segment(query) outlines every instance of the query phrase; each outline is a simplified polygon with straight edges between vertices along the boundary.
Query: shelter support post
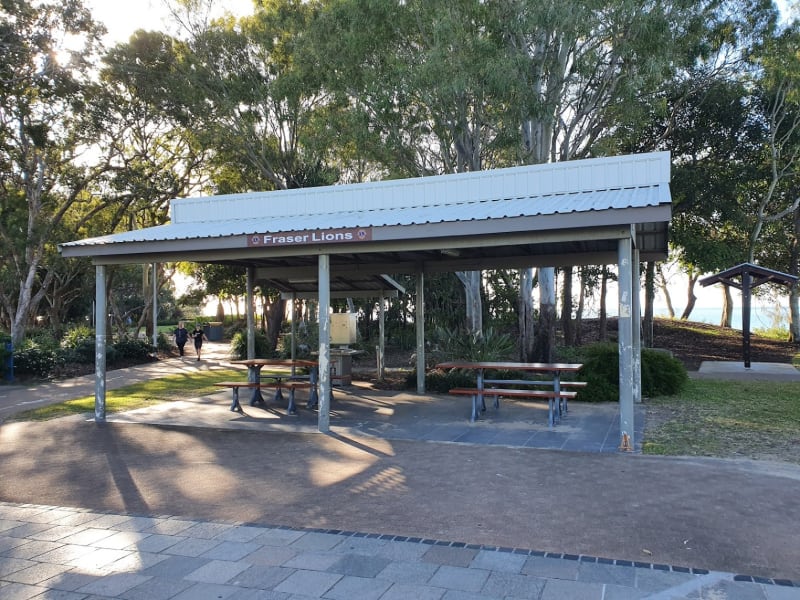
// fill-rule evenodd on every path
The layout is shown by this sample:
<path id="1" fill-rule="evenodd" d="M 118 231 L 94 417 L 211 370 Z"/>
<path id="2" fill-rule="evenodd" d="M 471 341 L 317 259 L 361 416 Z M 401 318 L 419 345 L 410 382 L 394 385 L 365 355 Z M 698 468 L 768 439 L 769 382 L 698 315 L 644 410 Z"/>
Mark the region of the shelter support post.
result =
<path id="1" fill-rule="evenodd" d="M 96 268 L 95 322 L 96 339 L 95 346 L 96 350 L 95 359 L 95 420 L 98 424 L 106 421 L 106 359 L 107 325 L 106 286 L 106 267 L 99 264 Z"/>
<path id="2" fill-rule="evenodd" d="M 377 356 L 377 376 L 378 380 L 383 380 L 385 372 L 385 309 L 386 297 L 382 292 L 379 301 L 379 342 Z"/>
<path id="3" fill-rule="evenodd" d="M 292 292 L 290 302 L 291 337 L 290 351 L 292 360 L 296 359 L 297 346 L 296 341 L 297 334 L 296 319 L 297 292 Z M 295 375 L 296 368 L 292 365 L 292 375 Z"/>
<path id="4" fill-rule="evenodd" d="M 330 256 L 326 254 L 320 254 L 318 261 L 319 305 L 319 335 L 318 376 L 319 386 L 318 431 L 328 433 L 330 429 L 330 409 L 331 387 L 330 360 Z"/>
<path id="5" fill-rule="evenodd" d="M 247 330 L 247 359 L 251 359 L 255 358 L 255 336 L 254 313 L 254 290 L 255 268 L 249 265 L 246 272 L 246 308 Z"/>
<path id="6" fill-rule="evenodd" d="M 641 349 L 642 345 L 641 326 L 641 281 L 639 265 L 639 250 L 635 246 L 632 251 L 632 332 L 633 354 L 633 401 L 640 404 L 642 400 L 641 369 Z M 635 240 L 635 231 L 633 240 Z"/>
<path id="7" fill-rule="evenodd" d="M 417 391 L 420 395 L 425 393 L 425 333 L 424 320 L 425 316 L 424 305 L 424 274 L 421 269 L 417 272 L 416 283 L 415 321 L 416 329 L 416 357 L 417 379 Z"/>
<path id="8" fill-rule="evenodd" d="M 153 327 L 152 340 L 153 347 L 157 349 L 158 337 L 158 314 L 159 310 L 158 297 L 158 283 L 157 279 L 158 267 L 158 263 L 153 262 L 152 265 L 152 323 Z"/>
<path id="9" fill-rule="evenodd" d="M 746 269 L 742 271 L 742 323 L 743 345 L 743 351 L 744 367 L 747 369 L 751 368 L 751 333 L 750 329 L 751 323 L 751 276 L 749 271 Z"/>
<path id="10" fill-rule="evenodd" d="M 634 400 L 634 372 L 632 317 L 632 273 L 633 269 L 632 260 L 632 241 L 630 236 L 619 240 L 618 245 L 619 295 L 619 319 L 618 324 L 620 419 L 621 449 L 631 449 L 635 447 L 633 406 Z"/>

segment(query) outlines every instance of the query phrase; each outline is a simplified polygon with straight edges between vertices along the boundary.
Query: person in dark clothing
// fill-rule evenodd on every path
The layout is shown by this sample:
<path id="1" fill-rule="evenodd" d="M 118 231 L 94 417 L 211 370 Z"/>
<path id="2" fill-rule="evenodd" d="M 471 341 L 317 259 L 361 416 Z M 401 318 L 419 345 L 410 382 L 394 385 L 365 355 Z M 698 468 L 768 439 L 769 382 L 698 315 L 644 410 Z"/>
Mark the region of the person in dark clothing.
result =
<path id="1" fill-rule="evenodd" d="M 194 346 L 197 354 L 197 361 L 201 361 L 201 352 L 203 341 L 207 339 L 202 328 L 197 324 L 191 334 L 194 342 Z"/>
<path id="2" fill-rule="evenodd" d="M 182 320 L 174 331 L 174 336 L 175 342 L 179 350 L 179 355 L 184 357 L 184 347 L 188 340 L 189 334 L 188 330 L 185 328 L 185 324 Z"/>

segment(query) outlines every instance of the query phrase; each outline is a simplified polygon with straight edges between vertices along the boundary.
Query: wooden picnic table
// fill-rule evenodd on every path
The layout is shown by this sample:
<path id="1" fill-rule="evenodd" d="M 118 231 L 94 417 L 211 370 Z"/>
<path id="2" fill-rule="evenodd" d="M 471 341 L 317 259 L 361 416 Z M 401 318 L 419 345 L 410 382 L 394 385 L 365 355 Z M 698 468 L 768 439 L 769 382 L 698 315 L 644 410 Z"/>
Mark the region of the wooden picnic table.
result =
<path id="1" fill-rule="evenodd" d="M 472 395 L 472 412 L 470 420 L 474 422 L 477 418 L 479 410 L 485 411 L 485 395 L 493 395 L 495 408 L 499 407 L 499 396 L 503 395 L 536 398 L 545 398 L 549 400 L 548 424 L 553 427 L 557 418 L 556 413 L 560 416 L 562 409 L 566 411 L 566 398 L 575 396 L 575 392 L 563 392 L 561 377 L 563 373 L 573 373 L 578 371 L 584 366 L 579 363 L 557 363 L 494 361 L 450 361 L 437 364 L 436 368 L 446 370 L 455 369 L 476 370 L 476 388 L 458 388 L 450 393 Z M 512 379 L 486 379 L 484 374 L 487 370 L 547 373 L 553 377 L 551 381 Z M 552 385 L 553 392 L 547 392 L 532 390 L 527 393 L 498 387 L 505 385 L 518 385 L 533 386 Z M 586 385 L 582 382 L 574 382 L 578 385 Z M 558 402 L 557 411 L 554 402 Z M 493 387 L 487 388 L 487 383 Z"/>
<path id="2" fill-rule="evenodd" d="M 263 378 L 270 378 L 279 384 L 284 380 L 308 379 L 310 384 L 310 394 L 309 405 L 315 400 L 317 383 L 317 361 L 301 359 L 280 359 L 256 358 L 252 359 L 232 360 L 231 364 L 247 366 L 248 370 L 248 382 L 254 384 L 250 405 L 254 406 L 258 404 L 265 405 L 260 385 Z M 261 370 L 265 367 L 291 368 L 291 373 L 272 373 L 263 375 Z M 274 399 L 277 403 L 283 401 L 281 385 L 277 385 Z M 295 375 L 296 368 L 308 368 L 310 373 L 307 377 Z"/>

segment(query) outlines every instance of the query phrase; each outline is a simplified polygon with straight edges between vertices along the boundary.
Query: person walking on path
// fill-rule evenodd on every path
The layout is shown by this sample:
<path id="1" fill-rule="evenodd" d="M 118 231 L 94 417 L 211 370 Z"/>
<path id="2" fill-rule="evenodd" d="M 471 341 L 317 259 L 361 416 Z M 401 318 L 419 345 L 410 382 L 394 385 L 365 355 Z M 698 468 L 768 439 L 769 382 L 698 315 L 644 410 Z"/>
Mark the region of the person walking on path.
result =
<path id="1" fill-rule="evenodd" d="M 177 328 L 174 331 L 174 336 L 175 342 L 179 350 L 179 354 L 182 358 L 185 354 L 184 349 L 185 345 L 188 341 L 189 333 L 185 327 L 185 323 L 182 321 L 180 321 Z"/>
<path id="2" fill-rule="evenodd" d="M 197 361 L 201 361 L 201 352 L 203 341 L 207 339 L 202 328 L 198 325 L 195 325 L 195 327 L 191 334 L 194 342 L 194 346 L 197 354 Z"/>

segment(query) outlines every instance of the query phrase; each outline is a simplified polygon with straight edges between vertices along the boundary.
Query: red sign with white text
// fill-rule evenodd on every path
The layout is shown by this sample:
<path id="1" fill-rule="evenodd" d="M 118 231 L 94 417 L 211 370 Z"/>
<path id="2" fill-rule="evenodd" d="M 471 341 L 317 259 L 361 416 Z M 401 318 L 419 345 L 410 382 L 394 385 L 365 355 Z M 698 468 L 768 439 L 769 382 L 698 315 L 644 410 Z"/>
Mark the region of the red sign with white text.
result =
<path id="1" fill-rule="evenodd" d="M 248 247 L 271 246 L 283 246 L 298 245 L 340 243 L 372 241 L 372 228 L 345 228 L 340 229 L 305 231 L 297 231 L 251 234 L 248 238 Z"/>

